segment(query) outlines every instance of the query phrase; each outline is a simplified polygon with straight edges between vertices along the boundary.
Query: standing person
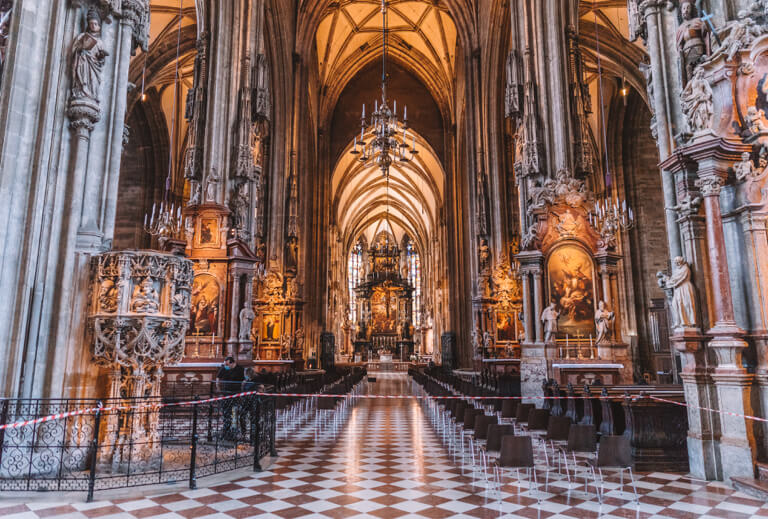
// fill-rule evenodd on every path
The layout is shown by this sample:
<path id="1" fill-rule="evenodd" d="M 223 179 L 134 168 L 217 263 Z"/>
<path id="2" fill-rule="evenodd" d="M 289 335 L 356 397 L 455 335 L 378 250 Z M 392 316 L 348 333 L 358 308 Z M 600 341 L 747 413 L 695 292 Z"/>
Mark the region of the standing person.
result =
<path id="1" fill-rule="evenodd" d="M 234 395 L 240 391 L 244 377 L 244 372 L 242 367 L 238 365 L 232 356 L 228 356 L 225 360 L 224 364 L 220 367 L 216 377 L 218 390 L 223 396 Z M 234 398 L 229 398 L 222 401 L 221 411 L 222 415 L 222 432 L 224 440 L 234 440 L 236 435 L 233 425 L 235 423 L 236 403 Z"/>

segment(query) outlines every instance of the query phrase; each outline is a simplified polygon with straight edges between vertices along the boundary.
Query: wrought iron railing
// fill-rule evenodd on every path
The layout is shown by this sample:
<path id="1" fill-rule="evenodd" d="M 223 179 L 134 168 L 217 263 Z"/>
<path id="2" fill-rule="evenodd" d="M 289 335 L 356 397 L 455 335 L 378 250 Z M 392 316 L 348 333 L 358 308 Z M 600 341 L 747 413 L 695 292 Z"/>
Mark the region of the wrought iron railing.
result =
<path id="1" fill-rule="evenodd" d="M 159 398 L 116 402 L 81 399 L 58 400 L 0 399 L 0 424 L 7 424 L 90 408 L 92 412 L 0 431 L 0 491 L 85 491 L 90 502 L 96 490 L 188 481 L 190 488 L 196 488 L 197 478 L 245 467 L 260 470 L 262 457 L 277 455 L 275 447 L 275 398 L 250 395 L 218 401 L 169 402 Z"/>

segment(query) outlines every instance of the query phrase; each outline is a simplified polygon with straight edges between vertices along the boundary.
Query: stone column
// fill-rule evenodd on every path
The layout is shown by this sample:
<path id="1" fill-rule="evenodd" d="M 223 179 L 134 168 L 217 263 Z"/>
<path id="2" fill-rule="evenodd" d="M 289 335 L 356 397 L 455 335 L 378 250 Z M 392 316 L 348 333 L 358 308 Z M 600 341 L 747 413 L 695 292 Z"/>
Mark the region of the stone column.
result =
<path id="1" fill-rule="evenodd" d="M 716 434 L 720 426 L 719 415 L 699 408 L 714 408 L 717 404 L 712 402 L 713 398 L 711 388 L 712 380 L 707 367 L 706 352 L 703 345 L 706 339 L 697 329 L 681 329 L 670 337 L 671 345 L 681 354 L 683 366 L 680 376 L 683 382 L 686 403 L 690 406 L 688 410 L 688 435 L 687 439 L 689 458 L 689 469 L 693 476 L 709 480 L 722 479 L 722 465 L 720 455 L 720 447 L 717 441 Z"/>
<path id="2" fill-rule="evenodd" d="M 535 342 L 534 333 L 534 318 L 531 300 L 531 292 L 530 273 L 524 271 L 522 274 L 523 298 L 523 310 L 524 316 L 525 336 L 526 342 Z"/>
<path id="3" fill-rule="evenodd" d="M 734 315 L 719 196 L 727 169 L 718 159 L 701 159 L 699 171 L 699 185 L 704 199 L 707 239 L 709 250 L 710 281 L 713 295 L 711 303 L 715 325 L 706 332 L 713 337 L 709 344 L 717 358 L 717 365 L 712 376 L 717 389 L 719 408 L 738 414 L 753 414 L 749 392 L 754 376 L 747 373 L 741 362 L 742 351 L 747 345 L 743 338 L 744 332 L 736 324 Z M 734 476 L 754 476 L 754 437 L 750 426 L 744 418 L 722 414 L 720 418 L 722 426 L 721 447 L 723 479 L 727 480 Z"/>
<path id="4" fill-rule="evenodd" d="M 653 93 L 651 101 L 655 120 L 654 129 L 660 157 L 664 161 L 673 150 L 673 114 L 670 105 L 670 99 L 674 98 L 673 83 L 676 79 L 671 72 L 670 60 L 667 55 L 669 46 L 675 43 L 668 40 L 665 28 L 663 12 L 667 4 L 666 0 L 644 0 L 638 4 L 645 26 L 645 39 L 650 59 L 649 90 Z M 680 232 L 676 222 L 676 215 L 673 208 L 676 204 L 674 178 L 671 172 L 662 166 L 660 170 L 665 208 L 665 218 L 670 254 L 672 258 L 682 255 Z"/>
<path id="5" fill-rule="evenodd" d="M 534 289 L 534 310 L 535 332 L 535 339 L 536 343 L 543 343 L 544 335 L 543 324 L 541 320 L 541 316 L 543 309 L 543 292 L 542 273 L 538 269 L 533 272 Z"/>
<path id="6" fill-rule="evenodd" d="M 747 208 L 741 215 L 741 222 L 744 235 L 747 270 L 749 277 L 749 283 L 750 303 L 752 311 L 752 327 L 750 335 L 755 345 L 758 362 L 756 376 L 758 387 L 760 405 L 764 416 L 768 409 L 768 264 L 764 261 L 768 256 L 768 213 Z M 768 450 L 768 424 L 761 424 L 763 431 L 762 437 L 763 449 Z"/>

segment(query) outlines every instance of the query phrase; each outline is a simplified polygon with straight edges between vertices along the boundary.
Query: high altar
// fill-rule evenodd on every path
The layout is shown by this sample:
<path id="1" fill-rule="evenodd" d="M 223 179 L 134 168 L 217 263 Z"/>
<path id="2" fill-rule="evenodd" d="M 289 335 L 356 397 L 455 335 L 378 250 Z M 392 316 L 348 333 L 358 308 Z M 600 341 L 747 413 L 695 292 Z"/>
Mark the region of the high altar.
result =
<path id="1" fill-rule="evenodd" d="M 365 280 L 355 288 L 358 320 L 356 324 L 353 344 L 355 355 L 370 361 L 374 356 L 386 358 L 392 356 L 406 361 L 414 352 L 414 329 L 412 315 L 412 299 L 414 289 L 401 273 L 401 253 L 393 238 L 387 233 L 381 232 L 368 251 L 368 273 Z"/>

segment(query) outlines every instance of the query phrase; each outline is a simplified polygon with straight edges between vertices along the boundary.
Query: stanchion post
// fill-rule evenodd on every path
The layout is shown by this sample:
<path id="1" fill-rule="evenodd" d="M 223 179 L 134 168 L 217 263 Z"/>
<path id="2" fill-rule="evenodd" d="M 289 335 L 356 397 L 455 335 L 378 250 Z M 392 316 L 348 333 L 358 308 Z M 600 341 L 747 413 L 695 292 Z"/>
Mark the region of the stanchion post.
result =
<path id="1" fill-rule="evenodd" d="M 189 489 L 197 489 L 196 474 L 196 460 L 198 440 L 199 438 L 197 431 L 198 421 L 198 404 L 193 402 L 192 424 L 190 452 L 190 461 L 189 484 Z M 199 400 L 199 396 L 195 395 L 194 400 Z"/>
<path id="2" fill-rule="evenodd" d="M 98 405 L 94 417 L 95 422 L 94 425 L 90 451 L 90 465 L 88 487 L 87 497 L 86 502 L 93 502 L 97 466 L 100 428 L 102 412 L 102 403 L 98 401 Z"/>
<path id="3" fill-rule="evenodd" d="M 6 425 L 8 422 L 9 405 L 10 401 L 9 399 L 2 399 L 2 407 L 0 407 L 0 425 Z M 2 466 L 2 461 L 4 449 L 4 444 L 5 428 L 0 431 L 0 466 Z"/>
<path id="4" fill-rule="evenodd" d="M 265 398 L 269 398 L 269 405 L 266 407 L 270 415 L 270 425 L 271 423 L 270 432 L 270 457 L 278 457 L 278 452 L 276 448 L 276 397 L 262 397 Z"/>
<path id="5" fill-rule="evenodd" d="M 213 426 L 213 407 L 216 403 L 210 402 L 208 404 L 208 413 L 207 436 L 207 441 L 209 442 L 213 441 L 213 436 L 212 432 Z"/>
<path id="6" fill-rule="evenodd" d="M 260 462 L 260 432 L 262 421 L 261 417 L 262 405 L 262 397 L 254 397 L 255 415 L 251 425 L 254 429 L 252 434 L 253 456 L 253 471 L 258 472 L 263 471 Z"/>

